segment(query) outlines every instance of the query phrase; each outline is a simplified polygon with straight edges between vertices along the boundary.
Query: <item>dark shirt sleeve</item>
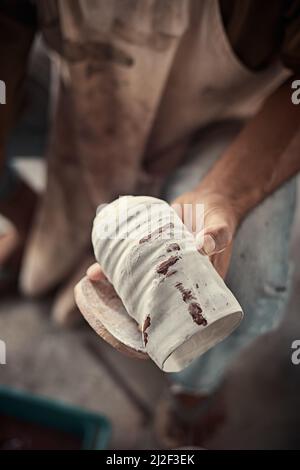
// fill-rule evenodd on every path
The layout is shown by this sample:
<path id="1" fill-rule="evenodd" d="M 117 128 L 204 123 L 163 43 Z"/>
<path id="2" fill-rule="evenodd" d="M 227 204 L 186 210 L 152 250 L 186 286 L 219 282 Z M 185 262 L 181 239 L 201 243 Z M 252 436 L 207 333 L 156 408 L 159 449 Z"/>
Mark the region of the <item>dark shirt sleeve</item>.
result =
<path id="1" fill-rule="evenodd" d="M 34 28 L 36 27 L 37 20 L 37 16 L 36 9 L 34 2 L 30 0 L 0 0 L 0 14 L 3 14 L 19 22 Z"/>
<path id="2" fill-rule="evenodd" d="M 229 40 L 235 53 L 242 62 L 250 69 L 256 71 L 262 70 L 268 66 L 279 55 L 285 66 L 296 73 L 298 73 L 300 68 L 300 0 L 274 0 L 270 1 L 254 0 L 219 0 L 224 24 Z"/>
<path id="3" fill-rule="evenodd" d="M 283 42 L 281 50 L 281 54 L 284 65 L 298 74 L 300 73 L 300 0 L 285 0 L 284 28 Z"/>
<path id="4" fill-rule="evenodd" d="M 36 31 L 36 23 L 34 7 L 32 2 L 23 0 L 0 0 L 0 80 L 5 81 L 6 91 L 6 104 L 0 106 L 0 147 L 3 146 L 20 108 L 23 95 L 22 90 L 27 68 L 27 63 L 30 50 Z"/>

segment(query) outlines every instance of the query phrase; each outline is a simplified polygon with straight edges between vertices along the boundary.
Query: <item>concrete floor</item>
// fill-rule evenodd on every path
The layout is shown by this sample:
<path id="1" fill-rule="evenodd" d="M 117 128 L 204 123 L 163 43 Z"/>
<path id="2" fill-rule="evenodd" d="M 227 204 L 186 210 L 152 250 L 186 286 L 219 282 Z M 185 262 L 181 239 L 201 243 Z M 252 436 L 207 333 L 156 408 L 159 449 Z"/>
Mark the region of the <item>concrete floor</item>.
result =
<path id="1" fill-rule="evenodd" d="M 15 387 L 75 404 L 105 414 L 113 423 L 113 436 L 109 447 L 117 449 L 153 448 L 157 445 L 153 435 L 151 418 L 156 406 L 166 387 L 166 377 L 151 362 L 128 359 L 115 351 L 99 339 L 87 325 L 71 330 L 63 330 L 54 325 L 49 314 L 51 299 L 33 302 L 16 296 L 2 301 L 0 305 L 0 337 L 7 344 L 7 364 L 0 366 L 0 385 Z M 298 432 L 300 424 L 300 368 L 291 363 L 291 344 L 294 339 L 300 339 L 300 323 L 298 317 L 300 301 L 300 269 L 299 265 L 300 219 L 300 210 L 298 210 L 291 251 L 296 266 L 292 299 L 281 328 L 260 338 L 244 352 L 233 368 L 223 387 L 229 412 L 227 421 L 216 437 L 206 444 L 208 448 L 300 448 L 300 437 Z"/>
<path id="2" fill-rule="evenodd" d="M 49 316 L 49 302 L 41 301 L 31 301 L 20 298 L 11 298 L 2 302 L 0 309 L 0 337 L 6 342 L 7 352 L 7 364 L 0 366 L 0 384 L 18 388 L 38 394 L 54 398 L 102 413 L 110 419 L 113 425 L 113 434 L 110 447 L 120 449 L 132 449 L 155 445 L 151 432 L 150 419 L 156 403 L 161 394 L 165 381 L 159 370 L 149 361 L 141 361 L 133 360 L 119 354 L 99 339 L 95 333 L 85 324 L 74 330 L 65 330 L 54 325 Z"/>

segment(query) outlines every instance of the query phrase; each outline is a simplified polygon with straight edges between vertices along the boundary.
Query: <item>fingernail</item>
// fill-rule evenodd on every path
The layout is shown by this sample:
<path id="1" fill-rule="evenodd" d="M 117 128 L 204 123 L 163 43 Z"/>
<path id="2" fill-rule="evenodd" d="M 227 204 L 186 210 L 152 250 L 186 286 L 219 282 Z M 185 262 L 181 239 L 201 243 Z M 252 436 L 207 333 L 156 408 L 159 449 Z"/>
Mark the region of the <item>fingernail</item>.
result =
<path id="1" fill-rule="evenodd" d="M 211 235 L 205 235 L 204 238 L 203 242 L 203 246 L 202 250 L 204 251 L 206 255 L 210 256 L 211 255 L 215 252 L 216 246 L 216 245 L 215 241 Z"/>

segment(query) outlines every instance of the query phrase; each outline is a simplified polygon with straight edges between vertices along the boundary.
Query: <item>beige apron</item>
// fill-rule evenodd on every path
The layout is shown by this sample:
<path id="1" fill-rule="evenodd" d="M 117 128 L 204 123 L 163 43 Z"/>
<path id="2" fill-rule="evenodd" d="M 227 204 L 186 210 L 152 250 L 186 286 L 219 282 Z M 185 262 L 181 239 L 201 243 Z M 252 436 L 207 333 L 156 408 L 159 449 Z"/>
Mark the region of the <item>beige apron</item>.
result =
<path id="1" fill-rule="evenodd" d="M 262 102 L 288 75 L 278 61 L 259 73 L 248 70 L 234 54 L 224 30 L 218 0 L 39 0 L 37 4 L 41 27 L 47 42 L 59 60 L 61 83 L 57 108 L 49 149 L 49 167 L 47 188 L 27 250 L 21 280 L 22 289 L 28 293 L 41 293 L 56 284 L 75 268 L 81 257 L 90 245 L 91 222 L 97 205 L 111 200 L 120 194 L 137 193 L 157 195 L 164 177 L 183 160 L 193 133 L 211 123 L 228 119 L 246 120 L 256 112 Z"/>

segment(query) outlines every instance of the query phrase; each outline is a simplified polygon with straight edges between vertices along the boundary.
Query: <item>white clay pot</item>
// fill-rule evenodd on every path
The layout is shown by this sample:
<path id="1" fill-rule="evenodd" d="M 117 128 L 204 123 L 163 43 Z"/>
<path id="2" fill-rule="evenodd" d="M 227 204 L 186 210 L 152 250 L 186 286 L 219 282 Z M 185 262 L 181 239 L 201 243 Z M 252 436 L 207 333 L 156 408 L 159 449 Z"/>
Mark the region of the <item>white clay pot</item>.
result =
<path id="1" fill-rule="evenodd" d="M 124 310 L 131 317 L 130 328 L 136 324 L 134 335 L 140 337 L 140 351 L 145 351 L 150 357 L 163 371 L 170 372 L 180 371 L 195 359 L 229 335 L 239 324 L 243 316 L 241 307 L 207 258 L 197 251 L 194 237 L 187 229 L 170 205 L 159 199 L 141 196 L 125 196 L 100 209 L 95 217 L 92 235 L 92 240 L 96 258 L 123 304 Z M 127 332 L 118 330 L 118 340 L 128 345 Z"/>

